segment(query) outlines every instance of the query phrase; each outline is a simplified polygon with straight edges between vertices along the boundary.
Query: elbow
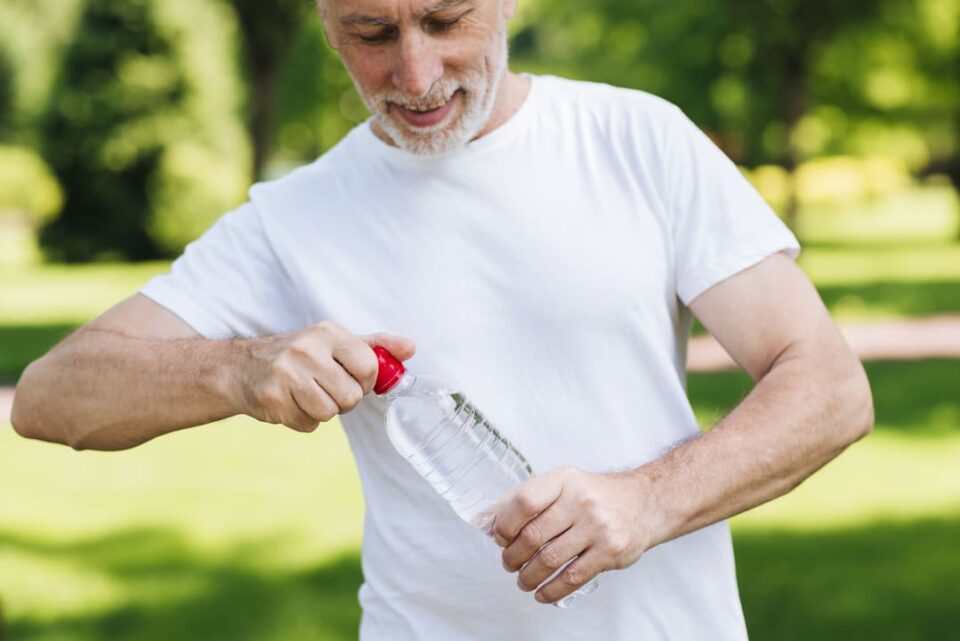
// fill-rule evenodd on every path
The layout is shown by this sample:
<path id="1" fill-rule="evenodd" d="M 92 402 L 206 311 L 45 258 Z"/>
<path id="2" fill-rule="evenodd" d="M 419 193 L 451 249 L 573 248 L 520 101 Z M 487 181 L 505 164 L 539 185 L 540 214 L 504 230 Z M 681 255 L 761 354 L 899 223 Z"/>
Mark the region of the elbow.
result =
<path id="1" fill-rule="evenodd" d="M 841 384 L 835 386 L 836 400 L 837 405 L 843 409 L 837 414 L 843 417 L 841 428 L 844 436 L 844 447 L 853 443 L 865 437 L 873 430 L 875 417 L 872 394 L 868 378 L 860 362 L 856 360 L 851 372 L 845 377 Z"/>
<path id="2" fill-rule="evenodd" d="M 10 421 L 15 432 L 21 436 L 28 439 L 37 438 L 32 428 L 32 424 L 29 420 L 23 407 L 24 403 L 18 400 L 22 396 L 14 393 L 13 405 L 11 409 Z"/>
<path id="3" fill-rule="evenodd" d="M 25 438 L 32 439 L 40 438 L 40 433 L 38 429 L 35 413 L 31 408 L 30 398 L 31 392 L 28 381 L 30 365 L 22 374 L 15 390 L 10 415 L 10 421 L 16 433 Z"/>
<path id="4" fill-rule="evenodd" d="M 51 424 L 62 427 L 68 424 L 68 420 L 57 420 L 50 415 L 51 410 L 50 403 L 46 402 L 39 382 L 34 380 L 36 361 L 25 369 L 19 380 L 14 393 L 10 416 L 10 421 L 15 432 L 23 438 L 67 445 L 76 449 L 83 449 L 58 430 L 50 429 Z"/>

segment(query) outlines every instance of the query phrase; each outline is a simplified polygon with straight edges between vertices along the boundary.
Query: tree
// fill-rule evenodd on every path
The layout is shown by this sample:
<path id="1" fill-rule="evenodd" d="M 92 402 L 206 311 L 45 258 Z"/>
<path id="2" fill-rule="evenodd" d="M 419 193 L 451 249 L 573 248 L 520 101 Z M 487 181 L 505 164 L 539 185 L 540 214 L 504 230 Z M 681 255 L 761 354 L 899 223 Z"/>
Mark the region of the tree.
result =
<path id="1" fill-rule="evenodd" d="M 14 80 L 12 67 L 5 51 L 0 47 L 0 142 L 8 140 L 12 133 L 14 117 Z"/>
<path id="2" fill-rule="evenodd" d="M 248 128 L 252 149 L 252 177 L 255 181 L 261 177 L 272 147 L 282 66 L 299 27 L 308 15 L 311 4 L 308 0 L 274 0 L 268 3 L 261 0 L 229 0 L 236 13 L 242 36 L 249 87 L 248 98 Z"/>
<path id="3" fill-rule="evenodd" d="M 237 117 L 237 93 L 225 35 L 228 23 L 206 3 L 183 0 L 87 0 L 72 44 L 66 49 L 59 75 L 41 126 L 44 155 L 59 179 L 66 199 L 61 215 L 41 231 L 40 241 L 49 256 L 73 262 L 107 258 L 145 259 L 175 252 L 198 231 L 181 234 L 184 224 L 161 224 L 158 213 L 192 222 L 198 217 L 208 222 L 238 200 L 243 182 L 224 177 L 220 166 L 245 162 L 245 150 Z M 192 188 L 168 189 L 172 157 L 197 157 L 178 151 L 185 145 L 209 151 L 206 162 L 187 176 Z M 211 199 L 197 198 L 197 191 L 219 194 L 226 184 L 237 195 Z M 195 202 L 204 202 L 204 211 L 195 211 Z M 185 177 L 176 176 L 178 186 Z"/>

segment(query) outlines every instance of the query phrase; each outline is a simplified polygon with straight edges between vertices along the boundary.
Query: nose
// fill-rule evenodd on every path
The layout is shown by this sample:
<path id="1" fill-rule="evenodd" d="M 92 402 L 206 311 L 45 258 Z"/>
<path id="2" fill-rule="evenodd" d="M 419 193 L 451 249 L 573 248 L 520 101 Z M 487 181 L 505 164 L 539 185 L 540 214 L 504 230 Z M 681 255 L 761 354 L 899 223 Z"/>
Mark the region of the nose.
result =
<path id="1" fill-rule="evenodd" d="M 411 97 L 418 98 L 425 96 L 433 85 L 441 76 L 443 72 L 443 62 L 434 45 L 423 34 L 414 32 L 401 35 L 400 39 L 399 58 L 396 62 L 392 77 L 395 86 Z"/>

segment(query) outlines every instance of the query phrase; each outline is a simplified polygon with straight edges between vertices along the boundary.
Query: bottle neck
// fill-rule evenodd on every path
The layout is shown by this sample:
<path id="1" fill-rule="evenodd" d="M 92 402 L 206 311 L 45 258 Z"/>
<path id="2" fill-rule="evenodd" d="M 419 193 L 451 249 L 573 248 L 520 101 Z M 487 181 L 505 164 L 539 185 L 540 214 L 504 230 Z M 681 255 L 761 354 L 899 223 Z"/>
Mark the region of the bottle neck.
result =
<path id="1" fill-rule="evenodd" d="M 417 377 L 409 372 L 405 372 L 397 383 L 392 387 L 380 396 L 385 399 L 390 400 L 404 395 L 416 384 Z"/>

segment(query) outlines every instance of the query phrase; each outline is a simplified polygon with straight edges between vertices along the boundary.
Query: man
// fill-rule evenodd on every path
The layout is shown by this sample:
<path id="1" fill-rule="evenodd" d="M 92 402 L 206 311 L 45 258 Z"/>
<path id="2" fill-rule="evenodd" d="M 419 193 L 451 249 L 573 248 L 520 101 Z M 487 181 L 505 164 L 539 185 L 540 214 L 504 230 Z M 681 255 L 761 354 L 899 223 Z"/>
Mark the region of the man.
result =
<path id="1" fill-rule="evenodd" d="M 514 0 L 325 0 L 322 23 L 373 116 L 312 165 L 250 191 L 250 201 L 221 219 L 162 276 L 85 327 L 27 369 L 17 390 L 13 421 L 21 435 L 99 449 L 129 448 L 164 433 L 241 413 L 306 432 L 339 413 L 355 454 L 366 496 L 362 639 L 745 639 L 726 518 L 787 492 L 871 429 L 872 407 L 866 377 L 805 276 L 792 262 L 797 242 L 732 165 L 675 106 L 642 92 L 507 71 L 506 22 L 514 13 Z M 497 514 L 496 547 L 455 515 L 393 450 L 383 432 L 380 400 L 368 394 L 376 377 L 375 344 L 386 346 L 416 371 L 442 376 L 465 392 L 542 472 L 503 500 Z M 758 383 L 750 395 L 712 430 L 701 436 L 684 391 L 683 371 L 691 311 Z M 606 570 L 599 590 L 565 612 L 549 606 Z"/>

